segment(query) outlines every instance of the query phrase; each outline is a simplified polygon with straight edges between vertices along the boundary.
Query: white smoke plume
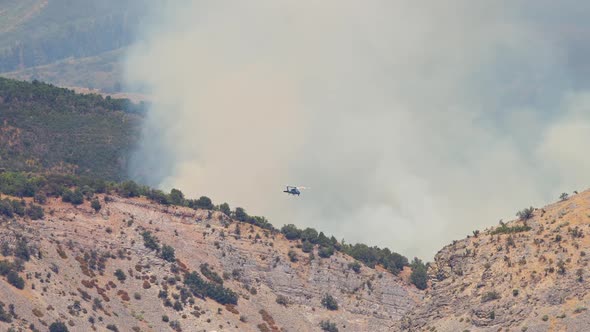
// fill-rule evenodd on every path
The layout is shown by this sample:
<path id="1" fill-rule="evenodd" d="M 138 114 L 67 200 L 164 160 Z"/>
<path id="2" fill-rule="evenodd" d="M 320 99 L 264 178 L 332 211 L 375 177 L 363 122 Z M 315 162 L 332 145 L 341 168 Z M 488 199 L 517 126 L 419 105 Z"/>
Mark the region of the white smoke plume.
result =
<path id="1" fill-rule="evenodd" d="M 250 214 L 265 215 L 277 228 L 290 222 L 302 227 L 310 226 L 351 242 L 385 246 L 406 255 L 429 259 L 444 244 L 492 224 L 524 207 L 551 202 L 563 191 L 582 190 L 590 183 L 590 158 L 584 148 L 590 138 L 590 94 L 586 94 L 588 69 L 580 39 L 588 34 L 587 5 L 573 1 L 494 1 L 324 0 L 257 0 L 247 1 L 215 0 L 207 1 L 176 1 L 152 6 L 154 10 L 125 61 L 128 84 L 145 89 L 154 102 L 146 121 L 145 135 L 130 172 L 138 178 L 165 189 L 176 188 L 191 196 L 207 195 L 216 202 L 245 207 Z M 291 197 L 281 192 L 286 184 L 310 186 L 300 197 Z"/>

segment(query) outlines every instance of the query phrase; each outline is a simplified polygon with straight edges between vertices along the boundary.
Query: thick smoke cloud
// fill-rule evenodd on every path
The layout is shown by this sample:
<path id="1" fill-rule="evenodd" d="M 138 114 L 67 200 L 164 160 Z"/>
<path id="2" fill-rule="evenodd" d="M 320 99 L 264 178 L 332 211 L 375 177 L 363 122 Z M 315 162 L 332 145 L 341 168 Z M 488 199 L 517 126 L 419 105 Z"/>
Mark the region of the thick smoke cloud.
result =
<path id="1" fill-rule="evenodd" d="M 590 158 L 583 148 L 590 139 L 590 94 L 586 94 L 588 66 L 585 47 L 587 5 L 571 2 L 529 1 L 363 1 L 341 0 L 317 1 L 285 0 L 225 1 L 215 0 L 157 5 L 126 60 L 126 76 L 130 84 L 151 93 L 154 104 L 148 115 L 142 145 L 135 156 L 131 173 L 142 181 L 168 189 L 175 187 L 192 196 L 207 195 L 219 203 L 227 201 L 233 206 L 243 206 L 252 214 L 266 215 L 276 227 L 291 222 L 301 227 L 311 226 L 345 240 L 389 247 L 406 255 L 430 259 L 436 250 L 452 240 L 496 223 L 499 218 L 512 216 L 519 209 L 552 201 L 562 192 L 585 188 L 590 182 Z M 311 186 L 300 198 L 288 197 L 280 192 L 286 184 Z"/>

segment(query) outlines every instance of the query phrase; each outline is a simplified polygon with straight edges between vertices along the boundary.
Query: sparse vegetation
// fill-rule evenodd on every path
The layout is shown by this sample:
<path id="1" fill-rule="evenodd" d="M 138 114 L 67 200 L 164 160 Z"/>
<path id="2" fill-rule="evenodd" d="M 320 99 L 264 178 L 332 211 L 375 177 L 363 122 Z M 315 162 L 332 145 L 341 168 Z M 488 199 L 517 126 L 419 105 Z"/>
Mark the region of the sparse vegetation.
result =
<path id="1" fill-rule="evenodd" d="M 193 295 L 204 298 L 204 297 L 208 297 L 216 301 L 221 304 L 237 304 L 238 298 L 237 294 L 231 290 L 227 288 L 225 288 L 221 285 L 216 283 L 207 282 L 200 277 L 196 272 L 186 273 L 184 279 L 184 284 L 189 287 Z"/>
<path id="2" fill-rule="evenodd" d="M 203 275 L 209 280 L 221 285 L 223 284 L 223 280 L 217 273 L 210 269 L 209 265 L 206 263 L 200 265 L 200 270 Z"/>
<path id="3" fill-rule="evenodd" d="M 323 306 L 329 310 L 338 310 L 338 304 L 336 300 L 333 296 L 329 294 L 325 294 L 321 301 L 322 306 Z"/>
<path id="4" fill-rule="evenodd" d="M 329 320 L 325 321 L 322 320 L 320 323 L 320 327 L 323 331 L 330 332 L 337 332 L 339 331 L 335 323 L 330 322 Z"/>
<path id="5" fill-rule="evenodd" d="M 159 251 L 160 247 L 157 238 L 154 237 L 150 231 L 144 231 L 142 234 L 143 239 L 145 247 L 152 250 Z"/>
<path id="6" fill-rule="evenodd" d="M 502 224 L 502 225 L 494 229 L 491 233 L 492 235 L 503 234 L 509 234 L 523 232 L 530 231 L 531 229 L 532 228 L 527 225 L 523 225 L 507 226 L 506 224 Z"/>

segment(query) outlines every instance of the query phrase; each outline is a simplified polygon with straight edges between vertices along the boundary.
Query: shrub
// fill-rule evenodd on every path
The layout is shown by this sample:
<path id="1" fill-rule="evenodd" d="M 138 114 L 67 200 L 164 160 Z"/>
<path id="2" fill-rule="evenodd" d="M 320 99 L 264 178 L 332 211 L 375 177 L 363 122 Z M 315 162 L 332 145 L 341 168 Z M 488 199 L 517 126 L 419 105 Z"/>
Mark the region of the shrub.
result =
<path id="1" fill-rule="evenodd" d="M 63 192 L 62 197 L 62 201 L 71 203 L 73 205 L 79 205 L 83 203 L 84 201 L 84 197 L 82 193 L 79 189 L 72 191 L 68 189 L 67 189 Z"/>
<path id="2" fill-rule="evenodd" d="M 39 204 L 45 204 L 47 200 L 47 196 L 43 193 L 39 192 L 37 193 L 36 193 L 34 197 L 34 201 Z"/>
<path id="3" fill-rule="evenodd" d="M 18 240 L 16 247 L 14 251 L 14 256 L 21 259 L 27 262 L 30 258 L 30 252 L 27 241 L 24 237 L 23 237 Z"/>
<path id="4" fill-rule="evenodd" d="M 112 331 L 117 332 L 119 331 L 116 325 L 112 324 L 110 324 L 106 326 L 107 329 Z"/>
<path id="5" fill-rule="evenodd" d="M 162 317 L 162 321 L 165 322 L 169 322 L 169 317 L 167 315 L 163 315 Z"/>
<path id="6" fill-rule="evenodd" d="M 169 262 L 173 262 L 176 260 L 175 255 L 175 249 L 172 247 L 167 245 L 163 245 L 162 247 L 161 254 L 162 259 L 163 259 Z"/>
<path id="7" fill-rule="evenodd" d="M 305 241 L 304 241 L 302 245 L 302 250 L 303 252 L 308 253 L 313 251 L 314 246 L 311 242 Z"/>
<path id="8" fill-rule="evenodd" d="M 289 250 L 288 255 L 289 258 L 291 262 L 297 262 L 298 260 L 297 254 L 293 250 Z"/>
<path id="9" fill-rule="evenodd" d="M 320 323 L 320 326 L 323 331 L 330 332 L 337 332 L 339 331 L 335 323 L 330 322 L 329 320 L 325 321 L 322 320 Z"/>
<path id="10" fill-rule="evenodd" d="M 321 301 L 322 306 L 323 306 L 329 310 L 338 310 L 338 304 L 335 298 L 332 296 L 328 294 L 325 294 Z"/>
<path id="11" fill-rule="evenodd" d="M 240 221 L 244 222 L 248 220 L 249 216 L 243 208 L 239 207 L 237 207 L 235 213 L 235 218 Z"/>
<path id="12" fill-rule="evenodd" d="M 188 202 L 188 206 L 193 209 L 200 209 L 213 210 L 214 206 L 210 198 L 205 196 L 201 196 L 198 200 L 189 200 Z"/>
<path id="13" fill-rule="evenodd" d="M 30 219 L 34 220 L 38 220 L 43 218 L 44 216 L 44 212 L 42 207 L 38 205 L 33 204 L 29 204 L 29 206 L 26 210 L 26 214 Z"/>
<path id="14" fill-rule="evenodd" d="M 124 272 L 120 269 L 117 269 L 114 274 L 120 282 L 122 282 L 126 280 L 126 276 Z"/>
<path id="15" fill-rule="evenodd" d="M 498 227 L 491 232 L 492 235 L 503 234 L 509 234 L 514 233 L 523 232 L 531 230 L 531 227 L 525 225 L 507 226 L 506 224 L 502 224 L 502 225 Z"/>
<path id="16" fill-rule="evenodd" d="M 121 183 L 118 188 L 118 193 L 123 197 L 136 197 L 140 196 L 141 192 L 141 189 L 139 185 L 133 181 L 126 181 L 122 183 Z"/>
<path id="17" fill-rule="evenodd" d="M 231 211 L 230 207 L 228 203 L 222 203 L 219 208 L 221 212 L 229 216 L 231 215 Z"/>
<path id="18" fill-rule="evenodd" d="M 568 194 L 564 192 L 565 193 L 562 193 L 559 197 L 561 201 L 563 201 L 567 200 L 569 196 Z"/>
<path id="19" fill-rule="evenodd" d="M 278 295 L 276 299 L 276 303 L 282 305 L 286 307 L 289 303 L 289 299 L 285 296 L 281 295 Z"/>
<path id="20" fill-rule="evenodd" d="M 364 263 L 367 267 L 374 268 L 377 264 L 381 265 L 392 273 L 397 275 L 404 267 L 408 265 L 408 261 L 407 258 L 386 248 L 381 249 L 377 247 L 370 247 L 365 244 L 357 244 L 353 245 L 342 245 L 342 251 L 359 261 Z"/>
<path id="21" fill-rule="evenodd" d="M 100 211 L 101 207 L 101 205 L 98 199 L 96 198 L 91 201 L 91 208 L 93 208 L 96 212 Z"/>
<path id="22" fill-rule="evenodd" d="M 50 325 L 49 330 L 51 332 L 67 332 L 69 331 L 66 325 L 62 322 L 55 322 Z"/>
<path id="23" fill-rule="evenodd" d="M 361 264 L 356 261 L 348 264 L 348 268 L 353 270 L 356 273 L 360 273 L 361 269 Z"/>
<path id="24" fill-rule="evenodd" d="M 200 277 L 196 272 L 186 273 L 184 279 L 184 284 L 187 285 L 193 294 L 193 295 L 201 297 L 208 297 L 212 299 L 221 304 L 237 304 L 238 299 L 238 295 L 230 289 L 226 288 L 219 284 L 207 282 Z"/>
<path id="25" fill-rule="evenodd" d="M 499 293 L 495 291 L 490 291 L 488 292 L 483 294 L 482 297 L 482 303 L 485 302 L 487 302 L 499 299 L 500 297 Z"/>
<path id="26" fill-rule="evenodd" d="M 160 248 L 157 239 L 152 235 L 150 231 L 143 231 L 142 235 L 144 242 L 144 246 L 149 249 L 157 251 L 159 251 Z"/>
<path id="27" fill-rule="evenodd" d="M 12 323 L 12 315 L 4 310 L 4 303 L 0 302 L 0 322 Z"/>
<path id="28" fill-rule="evenodd" d="M 318 255 L 323 258 L 327 258 L 331 257 L 334 253 L 334 249 L 332 246 L 329 246 L 325 247 L 321 247 L 318 251 Z"/>
<path id="29" fill-rule="evenodd" d="M 203 275 L 208 279 L 218 284 L 223 284 L 223 280 L 217 273 L 210 269 L 208 263 L 205 263 L 200 265 L 200 270 Z"/>
<path id="30" fill-rule="evenodd" d="M 284 225 L 281 229 L 282 234 L 289 240 L 295 240 L 300 238 L 301 236 L 302 231 L 298 229 L 295 225 L 291 224 L 287 224 L 289 225 Z"/>
<path id="31" fill-rule="evenodd" d="M 14 216 L 14 210 L 10 200 L 6 199 L 2 199 L 4 200 L 0 200 L 0 214 L 5 216 L 11 218 Z"/>
<path id="32" fill-rule="evenodd" d="M 180 206 L 184 205 L 185 201 L 184 195 L 180 190 L 176 189 L 172 189 L 169 196 L 170 203 L 174 205 L 178 205 Z"/>
<path id="33" fill-rule="evenodd" d="M 301 232 L 301 237 L 302 241 L 307 241 L 313 244 L 315 244 L 317 240 L 318 236 L 318 232 L 315 229 L 311 228 L 307 228 Z"/>
<path id="34" fill-rule="evenodd" d="M 517 212 L 516 216 L 520 219 L 520 220 L 525 221 L 533 217 L 534 208 L 531 205 L 531 207 L 523 209 L 523 210 Z"/>

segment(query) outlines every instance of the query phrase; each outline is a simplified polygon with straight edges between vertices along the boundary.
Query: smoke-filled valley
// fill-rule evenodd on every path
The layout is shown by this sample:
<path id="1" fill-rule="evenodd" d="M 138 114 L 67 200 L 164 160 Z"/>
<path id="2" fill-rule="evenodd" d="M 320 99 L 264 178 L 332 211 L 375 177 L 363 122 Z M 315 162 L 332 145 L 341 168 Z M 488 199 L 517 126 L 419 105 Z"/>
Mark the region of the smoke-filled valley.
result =
<path id="1" fill-rule="evenodd" d="M 359 241 L 391 247 L 408 255 L 430 257 L 444 243 L 496 222 L 499 216 L 512 216 L 519 208 L 553 199 L 561 192 L 579 189 L 588 183 L 588 157 L 579 153 L 588 137 L 590 122 L 586 48 L 588 26 L 584 19 L 589 7 L 572 1 L 558 3 L 533 1 L 481 3 L 458 1 L 442 4 L 419 4 L 409 1 L 369 1 L 279 2 L 259 0 L 245 4 L 228 1 L 190 1 L 154 7 L 125 63 L 128 85 L 148 92 L 155 101 L 148 115 L 142 143 L 132 162 L 131 173 L 138 180 L 169 189 L 175 187 L 194 195 L 205 194 L 266 216 L 277 225 L 292 223 L 302 226 L 316 226 L 348 241 Z M 280 192 L 285 184 L 311 186 L 300 198 L 287 197 Z"/>

